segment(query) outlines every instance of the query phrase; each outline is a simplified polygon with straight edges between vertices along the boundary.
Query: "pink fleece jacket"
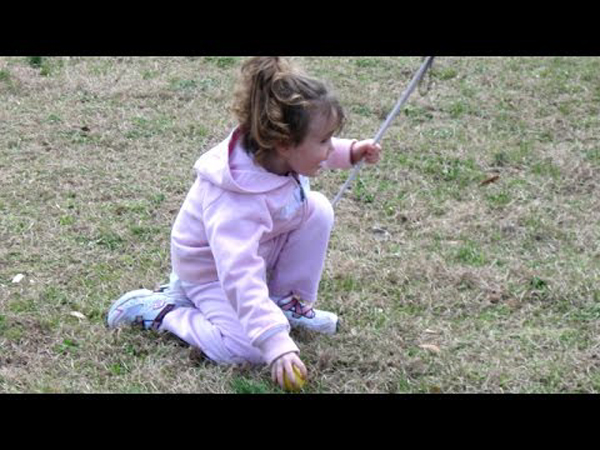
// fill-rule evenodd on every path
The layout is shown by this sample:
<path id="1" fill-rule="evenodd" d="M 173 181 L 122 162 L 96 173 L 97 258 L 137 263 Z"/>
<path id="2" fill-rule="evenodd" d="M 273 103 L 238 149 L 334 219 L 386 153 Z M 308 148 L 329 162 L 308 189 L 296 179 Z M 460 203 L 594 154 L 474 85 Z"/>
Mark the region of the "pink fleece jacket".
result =
<path id="1" fill-rule="evenodd" d="M 256 164 L 242 147 L 239 130 L 236 129 L 222 142 L 201 156 L 194 165 L 197 176 L 185 199 L 173 226 L 171 236 L 171 253 L 173 269 L 182 281 L 201 283 L 219 280 L 227 298 L 232 304 L 251 343 L 261 350 L 268 364 L 283 354 L 299 350 L 289 335 L 289 323 L 279 307 L 270 299 L 266 279 L 265 261 L 259 254 L 259 244 L 291 230 L 297 221 L 290 220 L 289 214 L 281 214 L 292 200 L 294 191 L 298 188 L 298 181 L 292 176 L 280 176 L 269 172 Z M 325 164 L 326 168 L 351 168 L 350 151 L 353 140 L 333 138 L 334 150 Z M 299 208 L 299 215 L 305 209 Z"/>

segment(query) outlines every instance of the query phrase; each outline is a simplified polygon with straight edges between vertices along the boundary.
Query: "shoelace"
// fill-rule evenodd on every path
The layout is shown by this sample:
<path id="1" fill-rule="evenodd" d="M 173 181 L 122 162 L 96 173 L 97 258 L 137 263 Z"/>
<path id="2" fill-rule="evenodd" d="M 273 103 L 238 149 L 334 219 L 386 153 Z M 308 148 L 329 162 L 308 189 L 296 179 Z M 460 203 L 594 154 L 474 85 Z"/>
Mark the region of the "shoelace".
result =
<path id="1" fill-rule="evenodd" d="M 292 296 L 290 301 L 284 304 L 279 304 L 282 310 L 287 311 L 291 311 L 294 318 L 299 318 L 304 317 L 310 319 L 315 318 L 315 313 L 312 307 L 307 305 L 303 305 L 297 297 Z"/>

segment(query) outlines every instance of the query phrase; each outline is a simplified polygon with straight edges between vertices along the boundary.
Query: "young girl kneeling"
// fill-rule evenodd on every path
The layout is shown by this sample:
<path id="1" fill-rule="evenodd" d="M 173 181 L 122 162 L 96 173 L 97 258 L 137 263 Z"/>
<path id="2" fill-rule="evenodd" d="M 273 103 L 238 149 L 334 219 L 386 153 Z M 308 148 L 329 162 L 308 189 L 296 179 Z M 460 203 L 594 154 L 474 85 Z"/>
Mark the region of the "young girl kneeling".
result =
<path id="1" fill-rule="evenodd" d="M 169 284 L 154 292 L 142 289 L 125 294 L 111 306 L 106 320 L 110 328 L 123 324 L 141 323 L 147 328 L 168 331 L 201 350 L 209 359 L 222 364 L 253 363 L 270 365 L 273 381 L 284 387 L 283 374 L 294 381 L 293 366 L 297 367 L 306 379 L 307 369 L 299 357 L 299 349 L 289 335 L 290 327 L 302 327 L 325 333 L 335 333 L 339 321 L 335 314 L 314 308 L 334 217 L 332 206 L 324 195 L 310 190 L 308 177 L 314 177 L 322 168 L 347 169 L 363 158 L 370 164 L 379 161 L 381 148 L 371 140 L 359 141 L 332 137 L 343 128 L 344 114 L 338 101 L 321 82 L 308 77 L 284 60 L 274 57 L 250 58 L 244 63 L 233 107 L 239 124 L 224 141 L 201 156 L 194 166 L 197 177 L 185 199 L 173 226 L 171 237 L 172 272 Z"/>

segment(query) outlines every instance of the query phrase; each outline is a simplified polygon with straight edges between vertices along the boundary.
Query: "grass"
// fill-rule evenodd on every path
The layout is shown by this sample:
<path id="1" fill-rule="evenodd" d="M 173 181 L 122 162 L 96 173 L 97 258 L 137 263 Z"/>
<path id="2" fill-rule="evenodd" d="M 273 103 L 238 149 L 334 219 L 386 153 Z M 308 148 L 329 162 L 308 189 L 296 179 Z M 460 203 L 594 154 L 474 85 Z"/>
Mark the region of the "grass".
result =
<path id="1" fill-rule="evenodd" d="M 384 138 L 384 159 L 376 166 L 364 168 L 336 209 L 336 221 L 320 290 L 320 307 L 338 312 L 344 325 L 335 337 L 292 331 L 311 376 L 304 393 L 382 392 L 401 393 L 458 392 L 599 392 L 600 330 L 600 223 L 599 58 L 515 58 L 437 58 L 427 96 L 415 92 Z M 280 393 L 265 367 L 221 367 L 208 363 L 175 337 L 132 329 L 106 330 L 103 319 L 112 301 L 124 292 L 141 287 L 152 288 L 165 281 L 169 271 L 169 229 L 193 178 L 192 165 L 201 153 L 221 140 L 235 123 L 227 108 L 242 58 L 96 58 L 0 57 L 0 174 L 0 392 L 153 392 Z M 302 58 L 293 59 L 334 87 L 349 117 L 344 136 L 368 139 L 375 133 L 420 63 L 420 58 Z M 313 180 L 312 187 L 332 198 L 348 173 L 331 172 Z M 18 284 L 11 281 L 18 273 L 25 276 Z"/>

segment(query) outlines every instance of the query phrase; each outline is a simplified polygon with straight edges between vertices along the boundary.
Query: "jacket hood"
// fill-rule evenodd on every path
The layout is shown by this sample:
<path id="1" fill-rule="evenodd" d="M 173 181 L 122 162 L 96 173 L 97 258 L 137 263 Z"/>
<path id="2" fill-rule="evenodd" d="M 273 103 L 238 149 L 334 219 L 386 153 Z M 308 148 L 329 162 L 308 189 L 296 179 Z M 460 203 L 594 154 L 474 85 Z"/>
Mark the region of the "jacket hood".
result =
<path id="1" fill-rule="evenodd" d="M 251 157 L 242 146 L 241 131 L 238 127 L 223 141 L 202 155 L 194 164 L 194 168 L 199 176 L 209 181 L 222 189 L 239 193 L 265 193 L 283 186 L 291 181 L 290 177 L 273 174 L 255 163 Z"/>

